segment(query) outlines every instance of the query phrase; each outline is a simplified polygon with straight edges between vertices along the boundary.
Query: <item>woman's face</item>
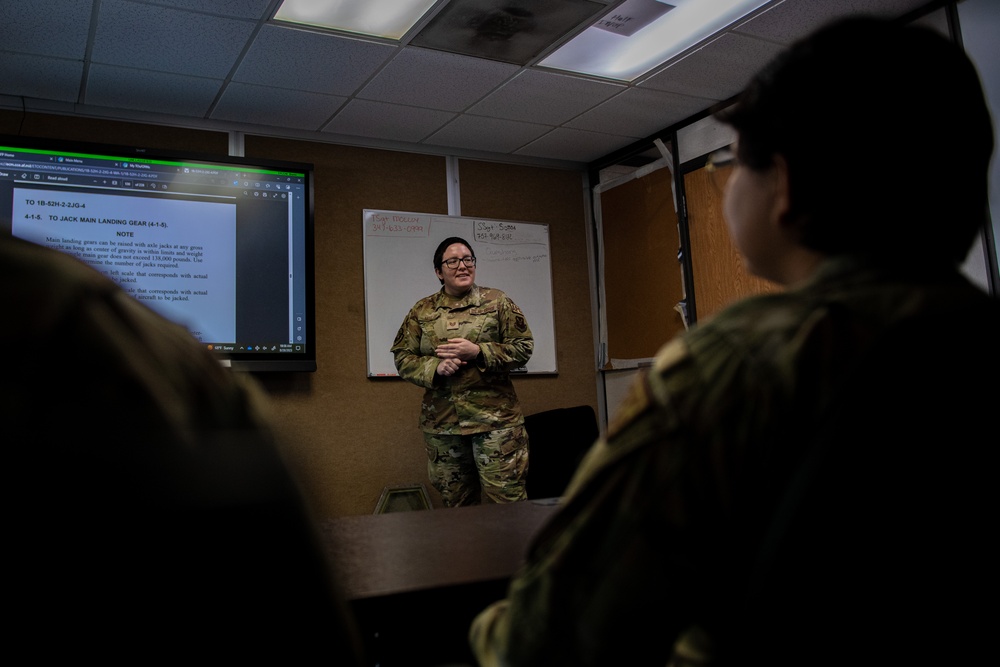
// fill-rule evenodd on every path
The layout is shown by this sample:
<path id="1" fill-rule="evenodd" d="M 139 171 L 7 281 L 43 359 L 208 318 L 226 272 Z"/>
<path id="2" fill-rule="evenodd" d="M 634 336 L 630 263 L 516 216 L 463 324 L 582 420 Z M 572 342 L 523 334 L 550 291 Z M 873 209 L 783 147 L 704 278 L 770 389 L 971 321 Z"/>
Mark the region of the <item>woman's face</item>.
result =
<path id="1" fill-rule="evenodd" d="M 439 279 L 443 280 L 444 289 L 447 294 L 454 296 L 461 296 L 471 289 L 475 281 L 475 266 L 469 266 L 460 261 L 455 268 L 449 268 L 444 262 L 441 267 L 435 270 Z M 472 257 L 472 251 L 465 245 L 458 242 L 447 247 L 442 256 L 443 262 L 453 258 L 458 259 Z"/>

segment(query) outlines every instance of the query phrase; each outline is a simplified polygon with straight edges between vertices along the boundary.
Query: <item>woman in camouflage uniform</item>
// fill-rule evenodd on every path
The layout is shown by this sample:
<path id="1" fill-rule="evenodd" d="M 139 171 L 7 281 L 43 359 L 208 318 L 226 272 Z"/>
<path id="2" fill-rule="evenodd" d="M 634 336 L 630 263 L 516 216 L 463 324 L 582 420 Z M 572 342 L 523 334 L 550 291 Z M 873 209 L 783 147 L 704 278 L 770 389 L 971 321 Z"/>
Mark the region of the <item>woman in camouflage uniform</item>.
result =
<path id="1" fill-rule="evenodd" d="M 441 241 L 433 257 L 435 272 L 443 288 L 417 302 L 404 319 L 391 349 L 399 377 L 425 388 L 420 420 L 427 450 L 429 479 L 448 508 L 485 502 L 502 503 L 526 499 L 525 479 L 528 466 L 528 437 L 523 425 L 523 414 L 508 372 L 525 364 L 533 353 L 533 335 L 520 308 L 501 290 L 475 285 L 476 257 L 468 242 L 456 236 Z"/>

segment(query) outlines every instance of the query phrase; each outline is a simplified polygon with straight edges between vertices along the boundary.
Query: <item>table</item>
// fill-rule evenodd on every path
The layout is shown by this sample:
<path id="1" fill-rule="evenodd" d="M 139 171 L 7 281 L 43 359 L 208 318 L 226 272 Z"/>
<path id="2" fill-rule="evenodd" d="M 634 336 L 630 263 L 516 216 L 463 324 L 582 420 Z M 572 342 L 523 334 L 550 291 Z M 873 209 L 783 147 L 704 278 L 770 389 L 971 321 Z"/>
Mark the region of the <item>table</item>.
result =
<path id="1" fill-rule="evenodd" d="M 559 499 L 546 499 L 521 502 L 343 517 L 328 520 L 320 526 L 336 567 L 342 592 L 350 600 L 483 581 L 509 578 L 519 564 L 531 538 L 556 509 Z"/>
<path id="2" fill-rule="evenodd" d="M 499 505 L 495 504 L 342 517 L 325 521 L 320 526 L 337 574 L 339 586 L 354 610 L 371 664 L 379 667 L 457 664 L 473 664 L 465 639 L 472 616 L 492 601 L 502 597 L 509 579 L 519 566 L 534 535 L 558 507 L 559 499 L 542 499 Z"/>

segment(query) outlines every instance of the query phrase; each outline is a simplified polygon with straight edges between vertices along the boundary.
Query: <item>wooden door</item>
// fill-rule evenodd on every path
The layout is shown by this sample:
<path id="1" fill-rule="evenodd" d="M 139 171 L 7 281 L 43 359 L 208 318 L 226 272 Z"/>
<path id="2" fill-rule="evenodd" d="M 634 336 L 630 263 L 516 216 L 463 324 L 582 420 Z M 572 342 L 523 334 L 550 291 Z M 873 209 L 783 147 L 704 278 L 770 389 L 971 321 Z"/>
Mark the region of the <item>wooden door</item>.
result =
<path id="1" fill-rule="evenodd" d="M 753 275 L 747 269 L 728 232 L 722 213 L 722 194 L 725 183 L 734 168 L 730 165 L 715 168 L 714 173 L 703 167 L 686 173 L 684 179 L 691 266 L 696 322 L 703 322 L 735 300 L 752 295 L 780 290 L 781 286 Z"/>

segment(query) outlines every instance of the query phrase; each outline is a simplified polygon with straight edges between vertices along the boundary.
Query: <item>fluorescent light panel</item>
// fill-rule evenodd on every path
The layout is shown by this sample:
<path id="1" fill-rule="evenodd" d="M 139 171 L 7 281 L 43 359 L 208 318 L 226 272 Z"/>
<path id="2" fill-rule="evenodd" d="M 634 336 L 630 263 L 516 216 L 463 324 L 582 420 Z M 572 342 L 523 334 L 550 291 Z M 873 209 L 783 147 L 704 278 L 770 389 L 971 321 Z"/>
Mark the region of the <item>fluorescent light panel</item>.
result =
<path id="1" fill-rule="evenodd" d="M 541 66 L 600 77 L 629 82 L 735 22 L 770 0 L 671 0 L 665 3 L 658 0 L 626 0 L 539 63 Z"/>
<path id="2" fill-rule="evenodd" d="M 398 40 L 435 4 L 436 0 L 284 0 L 274 16 L 277 20 Z"/>

